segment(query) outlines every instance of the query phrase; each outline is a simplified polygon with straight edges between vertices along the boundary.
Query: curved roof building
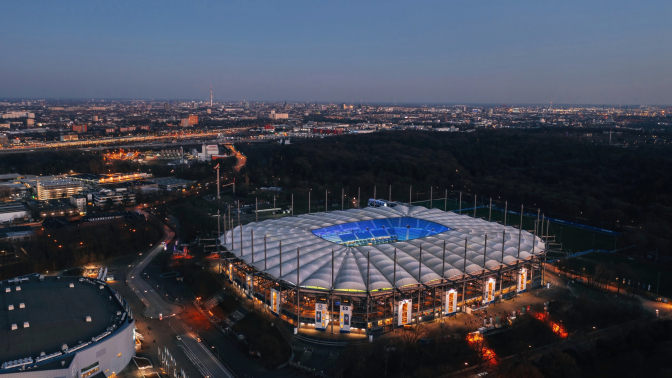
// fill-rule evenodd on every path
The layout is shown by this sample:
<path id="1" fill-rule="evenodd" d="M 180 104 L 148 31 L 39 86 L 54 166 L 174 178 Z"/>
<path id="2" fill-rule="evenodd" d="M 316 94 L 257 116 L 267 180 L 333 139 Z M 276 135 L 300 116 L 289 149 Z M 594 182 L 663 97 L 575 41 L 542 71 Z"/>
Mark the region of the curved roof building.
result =
<path id="1" fill-rule="evenodd" d="M 221 236 L 220 240 L 234 256 L 261 273 L 294 286 L 298 282 L 301 288 L 336 291 L 376 291 L 413 285 L 439 283 L 498 270 L 543 253 L 545 246 L 541 239 L 526 231 L 521 232 L 516 228 L 464 215 L 416 206 L 409 208 L 398 204 L 394 207 L 371 207 L 288 217 L 239 226 Z"/>
<path id="2" fill-rule="evenodd" d="M 0 282 L 0 363 L 0 377 L 5 378 L 23 377 L 42 378 L 108 377 L 121 372 L 135 354 L 135 322 L 129 307 L 122 297 L 102 281 L 83 277 L 46 277 L 33 274 Z"/>

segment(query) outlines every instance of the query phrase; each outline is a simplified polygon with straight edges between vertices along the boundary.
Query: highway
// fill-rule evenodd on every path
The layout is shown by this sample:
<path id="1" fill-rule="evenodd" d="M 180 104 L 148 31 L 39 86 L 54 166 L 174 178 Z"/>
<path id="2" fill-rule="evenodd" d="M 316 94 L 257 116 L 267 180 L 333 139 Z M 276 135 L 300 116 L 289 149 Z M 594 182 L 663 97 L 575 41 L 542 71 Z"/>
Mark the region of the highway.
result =
<path id="1" fill-rule="evenodd" d="M 126 282 L 133 292 L 138 296 L 145 306 L 143 313 L 145 317 L 156 319 L 156 318 L 173 316 L 179 314 L 182 309 L 180 306 L 166 302 L 162 295 L 158 293 L 152 285 L 142 278 L 142 272 L 158 253 L 164 250 L 160 241 L 143 255 L 142 259 L 127 273 Z M 174 237 L 174 232 L 166 226 L 164 226 L 164 235 L 161 242 L 169 243 Z M 146 212 L 144 216 L 149 216 Z"/>

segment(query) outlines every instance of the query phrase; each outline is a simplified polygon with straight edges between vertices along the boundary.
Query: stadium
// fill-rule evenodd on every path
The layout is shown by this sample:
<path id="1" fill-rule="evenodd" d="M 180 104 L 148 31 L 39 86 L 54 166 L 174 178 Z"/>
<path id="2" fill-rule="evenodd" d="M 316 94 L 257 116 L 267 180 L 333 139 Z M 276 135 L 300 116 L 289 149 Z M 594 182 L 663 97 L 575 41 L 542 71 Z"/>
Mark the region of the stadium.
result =
<path id="1" fill-rule="evenodd" d="M 47 277 L 34 274 L 0 282 L 0 377 L 5 378 L 60 378 L 113 377 L 124 369 L 135 354 L 135 322 L 128 306 L 124 300 L 101 280 L 79 277 Z"/>
<path id="2" fill-rule="evenodd" d="M 234 284 L 256 301 L 263 304 L 276 315 L 300 328 L 305 328 L 337 332 L 377 333 L 486 306 L 498 298 L 507 297 L 536 286 L 541 282 L 541 261 L 546 247 L 542 239 L 531 232 L 465 215 L 417 206 L 394 205 L 388 206 L 375 204 L 368 207 L 287 217 L 240 225 L 222 235 L 219 242 L 227 248 L 226 260 L 221 269 Z"/>

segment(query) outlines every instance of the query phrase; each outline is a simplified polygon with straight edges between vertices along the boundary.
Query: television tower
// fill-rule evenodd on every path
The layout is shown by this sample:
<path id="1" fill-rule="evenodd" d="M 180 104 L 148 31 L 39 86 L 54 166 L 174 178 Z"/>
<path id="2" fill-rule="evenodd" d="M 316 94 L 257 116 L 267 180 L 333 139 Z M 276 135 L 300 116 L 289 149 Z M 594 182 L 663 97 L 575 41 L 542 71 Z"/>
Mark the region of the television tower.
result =
<path id="1" fill-rule="evenodd" d="M 213 104 L 213 100 L 212 85 L 210 87 L 210 106 L 212 109 Z"/>

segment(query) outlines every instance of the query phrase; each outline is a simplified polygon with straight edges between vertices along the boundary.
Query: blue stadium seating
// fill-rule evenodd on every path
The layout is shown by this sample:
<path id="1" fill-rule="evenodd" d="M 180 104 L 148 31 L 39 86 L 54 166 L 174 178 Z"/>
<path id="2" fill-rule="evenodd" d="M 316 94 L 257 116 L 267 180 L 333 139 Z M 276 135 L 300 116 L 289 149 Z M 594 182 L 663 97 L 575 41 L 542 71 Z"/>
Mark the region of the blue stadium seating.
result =
<path id="1" fill-rule="evenodd" d="M 415 239 L 433 235 L 450 230 L 448 227 L 432 222 L 416 218 L 406 217 L 379 219 L 354 222 L 326 227 L 312 231 L 314 234 L 324 239 L 334 243 L 351 246 L 380 244 Z"/>

